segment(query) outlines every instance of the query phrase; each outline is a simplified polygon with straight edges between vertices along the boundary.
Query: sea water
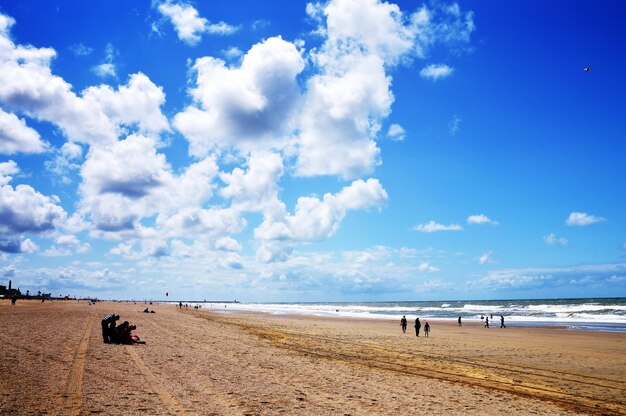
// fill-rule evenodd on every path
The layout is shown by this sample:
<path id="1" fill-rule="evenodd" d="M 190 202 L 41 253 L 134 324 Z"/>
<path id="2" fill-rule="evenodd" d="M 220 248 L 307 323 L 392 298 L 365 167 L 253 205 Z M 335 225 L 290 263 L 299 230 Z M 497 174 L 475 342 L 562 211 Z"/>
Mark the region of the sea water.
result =
<path id="1" fill-rule="evenodd" d="M 220 310 L 224 312 L 255 311 L 281 315 L 294 314 L 351 318 L 360 318 L 398 320 L 404 315 L 409 319 L 422 318 L 427 319 L 456 321 L 460 315 L 463 321 L 481 322 L 488 316 L 495 326 L 499 326 L 500 316 L 504 316 L 506 325 L 557 326 L 572 329 L 576 329 L 626 332 L 626 298 L 590 298 L 588 299 L 544 299 L 520 300 L 429 301 L 380 302 L 260 303 L 192 303 L 208 308 Z"/>

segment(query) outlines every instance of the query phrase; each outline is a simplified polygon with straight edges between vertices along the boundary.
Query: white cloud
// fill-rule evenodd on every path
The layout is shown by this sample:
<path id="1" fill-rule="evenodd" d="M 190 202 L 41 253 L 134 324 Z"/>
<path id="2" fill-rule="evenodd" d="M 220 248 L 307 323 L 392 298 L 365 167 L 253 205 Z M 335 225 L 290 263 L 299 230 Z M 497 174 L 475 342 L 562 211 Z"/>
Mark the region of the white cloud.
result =
<path id="1" fill-rule="evenodd" d="M 420 71 L 420 75 L 424 78 L 430 79 L 434 81 L 450 76 L 454 70 L 450 67 L 444 64 L 432 64 L 426 67 L 425 67 Z"/>
<path id="2" fill-rule="evenodd" d="M 238 31 L 240 27 L 230 25 L 224 22 L 220 22 L 215 24 L 209 24 L 206 28 L 206 32 L 210 34 L 219 35 L 229 35 L 234 33 Z"/>
<path id="3" fill-rule="evenodd" d="M 55 239 L 55 245 L 54 245 L 43 252 L 43 255 L 51 257 L 68 256 L 78 253 L 85 253 L 90 250 L 90 245 L 87 243 L 82 243 L 75 235 L 69 234 L 60 234 Z"/>
<path id="4" fill-rule="evenodd" d="M 165 95 L 161 87 L 156 86 L 144 73 L 137 73 L 130 76 L 127 84 L 118 86 L 117 91 L 107 85 L 102 85 L 95 87 L 90 87 L 83 91 L 83 99 L 94 108 L 99 108 L 114 124 L 130 126 L 136 124 L 142 133 L 156 133 L 169 130 L 169 123 L 159 108 L 165 103 Z"/>
<path id="5" fill-rule="evenodd" d="M 419 224 L 413 228 L 421 232 L 427 232 L 452 231 L 458 231 L 463 230 L 463 226 L 456 224 L 452 224 L 446 225 L 437 223 L 432 220 L 425 224 Z"/>
<path id="6" fill-rule="evenodd" d="M 426 262 L 421 262 L 419 266 L 418 265 L 418 270 L 421 272 L 436 272 L 440 269 L 434 266 L 433 266 Z"/>
<path id="7" fill-rule="evenodd" d="M 53 122 L 70 138 L 83 142 L 110 140 L 115 139 L 115 127 L 99 109 L 85 104 L 83 100 L 71 91 L 71 86 L 61 78 L 51 73 L 50 64 L 56 53 L 53 49 L 16 45 L 9 38 L 9 27 L 14 23 L 13 19 L 0 15 L 0 84 L 0 102 L 4 103 L 6 109 L 22 112 L 33 118 Z"/>
<path id="8" fill-rule="evenodd" d="M 492 254 L 494 254 L 490 251 L 488 251 L 481 255 L 478 259 L 479 263 L 482 265 L 486 264 L 494 262 L 493 261 Z"/>
<path id="9" fill-rule="evenodd" d="M 404 141 L 406 133 L 404 128 L 398 124 L 390 124 L 387 135 L 392 141 Z"/>
<path id="10" fill-rule="evenodd" d="M 3 240 L 1 251 L 14 252 L 29 251 L 33 244 L 25 241 L 19 242 L 20 236 L 27 234 L 42 234 L 58 228 L 68 216 L 62 207 L 58 205 L 59 201 L 55 196 L 49 197 L 42 195 L 29 185 L 18 185 L 14 188 L 8 184 L 12 179 L 9 175 L 19 172 L 15 162 L 11 161 L 6 163 L 0 163 L 0 176 L 2 185 L 0 189 L 0 234 Z"/>
<path id="11" fill-rule="evenodd" d="M 612 263 L 610 264 L 598 264 L 556 268 L 542 268 L 508 269 L 491 271 L 476 281 L 467 282 L 469 286 L 486 287 L 496 290 L 513 288 L 522 290 L 533 289 L 544 289 L 564 287 L 571 288 L 573 281 L 583 289 L 593 286 L 601 286 L 615 288 L 615 282 L 620 281 L 619 276 L 623 276 L 626 272 L 626 263 Z"/>
<path id="12" fill-rule="evenodd" d="M 490 218 L 483 214 L 478 214 L 476 215 L 472 215 L 468 216 L 467 221 L 468 224 L 476 224 L 480 225 L 484 224 L 499 225 L 498 221 L 491 220 Z"/>
<path id="13" fill-rule="evenodd" d="M 454 136 L 459 132 L 462 119 L 460 118 L 455 114 L 452 118 L 448 124 L 448 128 L 450 136 Z"/>
<path id="14" fill-rule="evenodd" d="M 304 62 L 295 46 L 279 37 L 273 37 L 253 46 L 244 57 L 239 68 L 228 68 L 221 59 L 206 57 L 197 59 L 193 67 L 196 74 L 196 86 L 189 91 L 196 103 L 175 116 L 174 124 L 185 136 L 190 143 L 190 153 L 197 156 L 206 155 L 212 148 L 235 146 L 243 148 L 259 146 L 269 147 L 274 140 L 283 138 L 288 133 L 287 127 L 299 97 L 299 92 L 296 77 L 304 67 Z"/>
<path id="15" fill-rule="evenodd" d="M 241 251 L 242 245 L 236 240 L 230 237 L 221 237 L 216 240 L 215 245 L 215 249 L 217 250 L 235 252 Z"/>
<path id="16" fill-rule="evenodd" d="M 93 51 L 93 48 L 87 46 L 81 43 L 77 43 L 79 44 L 74 44 L 69 47 L 70 50 L 77 56 L 86 56 L 90 55 Z"/>
<path id="17" fill-rule="evenodd" d="M 244 54 L 239 48 L 235 47 L 231 47 L 223 51 L 224 56 L 231 60 L 236 60 L 241 58 Z"/>
<path id="18" fill-rule="evenodd" d="M 157 6 L 160 13 L 170 19 L 177 33 L 179 39 L 190 45 L 195 45 L 200 41 L 202 33 L 207 33 L 217 35 L 228 35 L 235 32 L 240 28 L 221 22 L 212 25 L 207 19 L 200 16 L 198 12 L 192 5 L 181 2 L 175 2 L 167 1 Z"/>
<path id="19" fill-rule="evenodd" d="M 0 185 L 5 185 L 12 181 L 13 177 L 11 176 L 20 172 L 19 168 L 14 160 L 10 160 L 6 162 L 0 162 Z"/>
<path id="20" fill-rule="evenodd" d="M 54 149 L 55 157 L 51 160 L 45 162 L 45 166 L 47 170 L 53 173 L 60 178 L 63 183 L 67 184 L 71 182 L 70 174 L 74 171 L 78 171 L 80 168 L 80 161 L 83 155 L 83 150 L 81 146 L 75 143 L 67 142 L 59 149 Z"/>
<path id="21" fill-rule="evenodd" d="M 231 173 L 220 173 L 220 179 L 227 185 L 220 190 L 220 195 L 225 198 L 232 199 L 235 207 L 249 211 L 264 211 L 268 209 L 277 209 L 276 205 L 280 203 L 278 196 L 279 189 L 277 183 L 279 179 L 283 174 L 283 166 L 281 156 L 275 153 L 256 153 L 251 155 L 248 161 L 248 171 L 236 167 Z"/>
<path id="22" fill-rule="evenodd" d="M 83 181 L 80 187 L 81 200 L 79 204 L 81 215 L 90 217 L 99 229 L 111 232 L 138 229 L 140 219 L 158 214 L 166 215 L 182 207 L 198 207 L 212 196 L 214 186 L 211 182 L 217 173 L 217 167 L 214 159 L 208 158 L 191 165 L 179 176 L 173 175 L 164 155 L 157 152 L 155 140 L 139 135 L 132 135 L 123 140 L 106 147 L 92 147 L 81 170 Z"/>
<path id="23" fill-rule="evenodd" d="M 113 78 L 117 77 L 117 73 L 116 66 L 112 63 L 103 63 L 93 67 L 92 70 L 95 74 L 101 78 L 113 77 Z"/>
<path id="24" fill-rule="evenodd" d="M 553 246 L 566 246 L 569 244 L 569 240 L 565 238 L 561 237 L 557 237 L 554 233 L 550 233 L 550 234 L 544 236 L 543 239 L 545 243 L 545 244 Z"/>
<path id="25" fill-rule="evenodd" d="M 198 12 L 193 6 L 186 4 L 181 4 L 166 2 L 158 6 L 159 12 L 170 19 L 178 35 L 179 39 L 191 45 L 198 43 L 201 38 L 201 34 L 205 31 L 208 20 L 199 16 Z"/>
<path id="26" fill-rule="evenodd" d="M 379 206 L 387 201 L 387 194 L 377 179 L 370 179 L 366 181 L 358 180 L 345 187 L 337 194 L 325 194 L 322 199 L 314 197 L 298 197 L 294 214 L 290 215 L 283 211 L 271 212 L 270 215 L 266 215 L 262 224 L 254 230 L 255 238 L 261 242 L 261 246 L 257 252 L 257 259 L 267 262 L 286 259 L 293 249 L 297 242 L 318 241 L 330 237 L 335 233 L 348 210 L 366 209 L 375 206 Z"/>
<path id="27" fill-rule="evenodd" d="M 26 153 L 40 153 L 46 151 L 48 145 L 42 141 L 39 133 L 35 130 L 27 126 L 25 120 L 19 118 L 14 114 L 4 112 L 0 107 L 0 153 L 9 154 L 14 154 L 19 152 Z"/>
<path id="28" fill-rule="evenodd" d="M 167 121 L 160 111 L 160 106 L 164 103 L 165 97 L 161 89 L 155 85 L 144 75 L 140 73 L 131 76 L 127 85 L 120 86 L 116 92 L 107 86 L 91 87 L 86 89 L 81 97 L 72 92 L 72 87 L 60 77 L 51 73 L 50 64 L 56 53 L 53 49 L 15 45 L 8 36 L 8 25 L 0 33 L 0 103 L 4 104 L 6 109 L 23 113 L 34 119 L 49 121 L 58 126 L 70 141 L 90 144 L 111 143 L 123 132 L 119 125 L 129 126 L 137 124 L 142 131 L 158 132 L 169 129 Z"/>
<path id="29" fill-rule="evenodd" d="M 606 218 L 599 217 L 582 212 L 572 212 L 566 220 L 566 224 L 569 226 L 586 226 L 601 222 L 607 222 Z"/>
<path id="30" fill-rule="evenodd" d="M 36 244 L 29 239 L 28 238 L 24 240 L 23 240 L 20 245 L 20 249 L 22 253 L 32 253 L 38 250 L 39 248 Z"/>

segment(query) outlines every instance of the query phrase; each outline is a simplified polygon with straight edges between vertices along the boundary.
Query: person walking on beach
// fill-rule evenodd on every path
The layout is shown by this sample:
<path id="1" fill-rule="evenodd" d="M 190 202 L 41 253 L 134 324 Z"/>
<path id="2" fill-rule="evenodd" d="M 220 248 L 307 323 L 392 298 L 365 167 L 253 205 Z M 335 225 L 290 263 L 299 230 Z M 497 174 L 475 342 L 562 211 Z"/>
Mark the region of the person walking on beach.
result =
<path id="1" fill-rule="evenodd" d="M 401 320 L 400 325 L 402 329 L 403 334 L 404 333 L 406 332 L 407 324 L 407 320 L 405 316 L 403 316 Z"/>
<path id="2" fill-rule="evenodd" d="M 424 331 L 425 337 L 429 337 L 430 327 L 430 326 L 428 322 L 426 322 L 424 326 Z"/>
<path id="3" fill-rule="evenodd" d="M 485 327 L 488 328 L 489 328 L 489 317 L 487 317 L 489 316 L 485 317 Z"/>
<path id="4" fill-rule="evenodd" d="M 420 317 L 416 318 L 414 326 L 415 328 L 417 338 L 418 336 L 419 338 L 420 327 L 421 329 L 421 324 L 419 318 Z"/>
<path id="5" fill-rule="evenodd" d="M 460 315 L 458 318 L 458 326 L 461 327 L 462 325 L 462 318 Z"/>
<path id="6" fill-rule="evenodd" d="M 120 316 L 113 313 L 104 317 L 101 322 L 102 330 L 102 334 L 104 343 L 109 343 L 112 341 L 111 337 L 116 325 L 116 321 L 119 320 Z"/>
<path id="7" fill-rule="evenodd" d="M 500 328 L 506 328 L 505 324 L 504 323 L 504 318 L 502 315 L 500 316 L 501 324 Z"/>

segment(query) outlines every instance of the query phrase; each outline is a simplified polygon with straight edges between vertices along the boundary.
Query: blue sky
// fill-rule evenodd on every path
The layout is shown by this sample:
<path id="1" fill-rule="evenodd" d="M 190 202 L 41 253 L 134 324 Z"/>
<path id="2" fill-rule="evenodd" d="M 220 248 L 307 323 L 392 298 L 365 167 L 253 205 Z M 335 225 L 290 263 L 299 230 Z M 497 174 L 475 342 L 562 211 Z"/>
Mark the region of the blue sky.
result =
<path id="1" fill-rule="evenodd" d="M 248 301 L 354 301 L 626 296 L 626 79 L 626 52 L 623 2 L 409 2 L 387 3 L 374 0 L 201 2 L 156 0 L 91 2 L 3 1 L 0 5 L 0 275 L 25 291 L 106 298 L 152 299 L 233 299 Z"/>

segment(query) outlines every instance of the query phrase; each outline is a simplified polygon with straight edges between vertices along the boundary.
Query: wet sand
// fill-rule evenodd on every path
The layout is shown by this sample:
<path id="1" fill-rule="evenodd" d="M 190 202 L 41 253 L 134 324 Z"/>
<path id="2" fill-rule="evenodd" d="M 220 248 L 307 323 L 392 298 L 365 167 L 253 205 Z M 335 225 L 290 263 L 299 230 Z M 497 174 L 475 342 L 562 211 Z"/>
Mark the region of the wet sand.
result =
<path id="1" fill-rule="evenodd" d="M 432 322 L 430 338 L 416 337 L 410 322 L 406 335 L 401 333 L 399 322 L 317 318 L 297 316 L 281 317 L 253 314 L 235 316 L 191 310 L 179 310 L 173 306 L 118 303 L 54 302 L 19 301 L 14 307 L 5 299 L 0 302 L 0 415 L 279 415 L 493 415 L 626 414 L 626 334 L 562 330 L 546 328 L 484 328 L 480 325 Z M 148 344 L 131 346 L 103 344 L 99 320 L 113 310 L 138 327 L 136 333 Z M 156 314 L 141 313 L 148 305 Z"/>

